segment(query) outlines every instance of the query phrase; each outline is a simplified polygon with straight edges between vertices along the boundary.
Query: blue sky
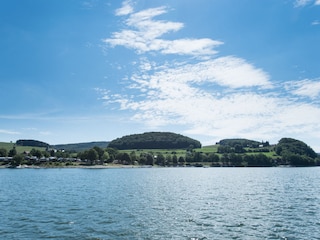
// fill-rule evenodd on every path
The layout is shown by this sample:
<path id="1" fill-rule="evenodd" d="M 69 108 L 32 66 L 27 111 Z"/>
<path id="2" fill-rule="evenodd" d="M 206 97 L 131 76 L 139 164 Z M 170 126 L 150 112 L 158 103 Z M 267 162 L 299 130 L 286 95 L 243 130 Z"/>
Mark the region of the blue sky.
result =
<path id="1" fill-rule="evenodd" d="M 36 139 L 52 144 L 97 141 L 108 141 L 124 135 L 152 131 L 170 131 L 189 136 L 201 141 L 203 145 L 212 144 L 224 138 L 245 138 L 276 143 L 283 137 L 292 137 L 303 141 L 320 152 L 320 70 L 319 66 L 320 46 L 320 0 L 314 0 L 174 0 L 134 0 L 130 1 L 102 0 L 2 0 L 0 11 L 0 78 L 1 84 L 0 141 L 15 141 L 19 139 Z"/>

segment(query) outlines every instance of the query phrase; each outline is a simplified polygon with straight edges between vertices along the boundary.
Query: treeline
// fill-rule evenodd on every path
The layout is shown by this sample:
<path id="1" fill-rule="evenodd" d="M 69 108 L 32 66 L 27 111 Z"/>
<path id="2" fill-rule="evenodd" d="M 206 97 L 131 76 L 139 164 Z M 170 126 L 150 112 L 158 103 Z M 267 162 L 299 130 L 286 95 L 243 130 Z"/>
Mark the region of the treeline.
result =
<path id="1" fill-rule="evenodd" d="M 178 149 L 197 148 L 201 148 L 201 143 L 196 140 L 179 134 L 168 132 L 146 132 L 148 133 L 128 135 L 114 140 L 109 143 L 108 147 L 115 148 L 120 150 L 127 149 Z"/>
<path id="2" fill-rule="evenodd" d="M 221 140 L 216 144 L 219 144 L 221 146 L 228 146 L 232 148 L 236 148 L 234 147 L 239 146 L 243 148 L 249 147 L 247 148 L 257 148 L 262 146 L 265 147 L 269 146 L 269 142 L 268 141 L 264 142 L 260 142 L 252 140 L 237 138 L 233 138 L 235 139 L 225 139 Z"/>
<path id="3" fill-rule="evenodd" d="M 179 154 L 174 151 L 164 154 L 163 152 L 151 151 L 138 151 L 125 152 L 112 148 L 108 148 L 103 151 L 103 149 L 99 149 L 95 148 L 91 149 L 79 154 L 78 157 L 84 162 L 88 164 L 99 164 L 108 163 L 130 165 L 147 165 L 170 166 L 201 166 L 208 165 L 214 167 L 269 167 L 283 165 L 289 163 L 281 161 L 281 158 L 273 158 L 261 153 L 248 154 L 226 153 L 222 154 L 214 153 L 205 153 L 200 151 L 186 150 L 184 154 Z M 307 163 L 307 165 L 312 166 L 316 165 L 316 161 Z"/>
<path id="4" fill-rule="evenodd" d="M 264 141 L 260 142 L 246 139 L 226 139 L 222 140 L 217 143 L 219 147 L 218 148 L 218 153 L 249 153 L 256 152 L 254 153 L 270 152 L 270 145 L 268 141 L 264 142 Z"/>
<path id="5" fill-rule="evenodd" d="M 189 145 L 184 145 L 185 148 L 170 149 L 170 147 L 158 149 L 154 146 L 150 149 L 143 148 L 129 149 L 125 150 L 112 147 L 105 148 L 97 146 L 91 148 L 77 153 L 65 151 L 58 151 L 54 149 L 46 148 L 46 150 L 33 149 L 29 152 L 21 153 L 17 153 L 15 145 L 10 151 L 0 148 L 0 157 L 3 164 L 8 164 L 14 166 L 21 164 L 34 165 L 58 163 L 79 164 L 92 165 L 99 164 L 103 164 L 148 165 L 171 166 L 220 166 L 229 167 L 233 166 L 238 167 L 267 167 L 284 165 L 293 166 L 316 166 L 320 165 L 320 159 L 317 153 L 310 147 L 301 141 L 290 138 L 282 138 L 277 145 L 271 145 L 267 142 L 261 143 L 243 139 L 229 139 L 221 142 L 209 151 L 203 148 L 194 148 L 192 142 L 187 141 Z"/>

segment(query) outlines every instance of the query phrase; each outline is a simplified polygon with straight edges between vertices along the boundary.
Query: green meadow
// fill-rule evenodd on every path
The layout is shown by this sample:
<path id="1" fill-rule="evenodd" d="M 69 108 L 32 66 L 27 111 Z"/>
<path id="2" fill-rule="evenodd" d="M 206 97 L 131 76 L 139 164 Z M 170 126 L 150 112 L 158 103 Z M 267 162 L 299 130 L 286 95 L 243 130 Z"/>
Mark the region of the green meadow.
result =
<path id="1" fill-rule="evenodd" d="M 14 146 L 16 149 L 18 154 L 20 154 L 26 152 L 30 152 L 32 148 L 33 149 L 40 150 L 40 151 L 44 151 L 47 150 L 43 147 L 39 147 L 25 146 L 21 146 L 17 145 L 14 143 L 0 142 L 0 149 L 2 148 L 7 150 L 8 153 Z"/>

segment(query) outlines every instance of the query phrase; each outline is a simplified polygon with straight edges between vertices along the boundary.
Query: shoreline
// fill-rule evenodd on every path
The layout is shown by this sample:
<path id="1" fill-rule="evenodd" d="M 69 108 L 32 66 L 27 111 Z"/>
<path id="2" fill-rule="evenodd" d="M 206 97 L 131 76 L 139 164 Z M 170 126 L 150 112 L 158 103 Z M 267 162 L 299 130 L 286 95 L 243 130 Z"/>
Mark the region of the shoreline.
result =
<path id="1" fill-rule="evenodd" d="M 150 168 L 155 166 L 151 166 L 145 165 L 146 166 L 130 165 L 118 165 L 112 164 L 110 165 L 67 165 L 62 166 L 62 165 L 53 166 L 43 165 L 38 166 L 34 165 L 21 165 L 14 167 L 13 167 L 6 165 L 2 165 L 1 164 L 0 169 L 47 169 L 66 168 L 70 168 L 89 169 L 106 169 L 125 168 Z"/>
<path id="2" fill-rule="evenodd" d="M 113 164 L 109 164 L 107 165 L 62 165 L 52 166 L 44 165 L 40 166 L 34 165 L 20 165 L 16 167 L 14 167 L 7 165 L 0 165 L 0 169 L 62 169 L 64 168 L 75 169 L 122 169 L 127 168 L 125 169 L 142 168 L 166 168 L 170 167 L 177 168 L 231 168 L 292 168 L 303 167 L 301 168 L 310 167 L 320 167 L 318 166 L 294 166 L 290 165 L 268 166 L 210 166 L 206 165 L 200 166 L 162 166 L 154 165 L 156 166 L 148 165 L 125 165 Z"/>

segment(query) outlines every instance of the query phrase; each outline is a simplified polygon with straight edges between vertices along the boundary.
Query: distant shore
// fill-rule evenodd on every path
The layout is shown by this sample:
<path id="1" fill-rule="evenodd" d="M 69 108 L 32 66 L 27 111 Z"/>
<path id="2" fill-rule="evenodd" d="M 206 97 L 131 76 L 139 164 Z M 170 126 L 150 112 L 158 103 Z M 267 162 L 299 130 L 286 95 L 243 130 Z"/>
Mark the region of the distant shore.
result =
<path id="1" fill-rule="evenodd" d="M 14 167 L 7 165 L 2 165 L 1 164 L 0 169 L 12 168 L 10 169 L 48 169 L 53 168 L 51 169 L 58 168 L 73 168 L 92 169 L 104 169 L 123 168 L 149 168 L 154 166 L 142 165 L 124 165 L 116 164 L 96 165 L 82 165 L 78 164 L 80 165 L 39 165 L 41 166 L 35 165 L 21 165 Z"/>

